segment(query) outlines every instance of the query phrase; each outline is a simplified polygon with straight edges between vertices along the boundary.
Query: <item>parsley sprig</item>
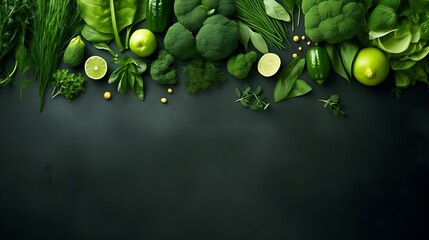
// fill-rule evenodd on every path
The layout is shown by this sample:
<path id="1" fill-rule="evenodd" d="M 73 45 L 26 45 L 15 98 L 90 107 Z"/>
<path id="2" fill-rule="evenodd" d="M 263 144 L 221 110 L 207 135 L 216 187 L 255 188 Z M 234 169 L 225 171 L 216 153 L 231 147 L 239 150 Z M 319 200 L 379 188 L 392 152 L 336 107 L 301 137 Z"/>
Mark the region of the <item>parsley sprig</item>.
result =
<path id="1" fill-rule="evenodd" d="M 239 91 L 241 90 L 237 88 L 235 90 L 238 97 L 238 99 L 234 102 L 239 102 L 245 107 L 255 111 L 265 110 L 269 107 L 270 103 L 266 102 L 266 99 L 264 95 L 263 97 L 261 85 L 260 87 L 259 85 L 254 91 L 251 86 L 247 86 L 243 91 Z"/>
<path id="2" fill-rule="evenodd" d="M 58 69 L 53 76 L 54 79 L 51 83 L 53 86 L 52 98 L 54 98 L 60 94 L 64 95 L 70 101 L 77 96 L 80 92 L 84 91 L 84 86 L 85 80 L 81 73 L 72 73 L 67 69 Z"/>
<path id="3" fill-rule="evenodd" d="M 339 95 L 335 94 L 331 94 L 331 96 L 327 99 L 319 99 L 319 101 L 324 102 L 324 107 L 326 108 L 330 107 L 329 108 L 334 115 L 334 116 L 339 117 L 344 116 L 347 114 L 343 111 L 344 105 L 340 100 L 340 99 Z"/>

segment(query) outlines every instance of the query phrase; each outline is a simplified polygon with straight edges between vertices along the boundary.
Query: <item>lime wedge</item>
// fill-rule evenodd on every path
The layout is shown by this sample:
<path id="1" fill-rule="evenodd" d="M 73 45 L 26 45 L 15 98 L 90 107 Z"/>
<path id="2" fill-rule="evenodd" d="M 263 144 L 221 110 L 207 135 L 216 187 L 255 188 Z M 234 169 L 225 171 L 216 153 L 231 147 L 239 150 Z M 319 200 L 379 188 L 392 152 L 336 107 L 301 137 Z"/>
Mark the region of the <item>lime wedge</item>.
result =
<path id="1" fill-rule="evenodd" d="M 281 60 L 279 56 L 277 54 L 273 53 L 266 53 L 259 59 L 257 68 L 260 74 L 265 77 L 270 77 L 276 74 L 280 68 L 281 64 Z"/>
<path id="2" fill-rule="evenodd" d="M 106 75 L 108 67 L 106 62 L 102 57 L 98 56 L 92 56 L 86 60 L 84 67 L 86 75 L 90 78 L 94 80 L 98 80 L 102 78 Z"/>

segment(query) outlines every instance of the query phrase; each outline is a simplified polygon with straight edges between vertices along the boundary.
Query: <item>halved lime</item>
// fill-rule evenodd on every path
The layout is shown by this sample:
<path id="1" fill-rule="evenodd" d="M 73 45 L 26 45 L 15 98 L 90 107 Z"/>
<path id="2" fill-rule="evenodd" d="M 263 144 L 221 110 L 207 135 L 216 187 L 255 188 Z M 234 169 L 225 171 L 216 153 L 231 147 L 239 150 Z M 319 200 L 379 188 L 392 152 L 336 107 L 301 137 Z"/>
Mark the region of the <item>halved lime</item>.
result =
<path id="1" fill-rule="evenodd" d="M 102 78 L 106 75 L 107 71 L 108 68 L 107 63 L 102 57 L 98 56 L 91 56 L 86 60 L 84 68 L 85 70 L 86 75 L 90 78 L 94 80 L 98 80 Z"/>
<path id="2" fill-rule="evenodd" d="M 260 74 L 265 77 L 270 77 L 276 74 L 280 68 L 281 64 L 281 60 L 279 56 L 277 54 L 273 53 L 266 53 L 259 59 L 257 68 Z"/>

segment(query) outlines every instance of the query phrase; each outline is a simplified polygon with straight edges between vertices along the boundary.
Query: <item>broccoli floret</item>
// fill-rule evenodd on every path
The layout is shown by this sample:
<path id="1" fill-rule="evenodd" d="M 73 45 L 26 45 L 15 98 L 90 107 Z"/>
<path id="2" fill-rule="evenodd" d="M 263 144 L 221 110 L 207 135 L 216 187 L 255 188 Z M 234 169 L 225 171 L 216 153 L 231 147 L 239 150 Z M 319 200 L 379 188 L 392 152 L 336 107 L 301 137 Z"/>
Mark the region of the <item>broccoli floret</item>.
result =
<path id="1" fill-rule="evenodd" d="M 401 0 L 380 0 L 378 4 L 380 5 L 384 5 L 389 7 L 395 10 L 396 12 L 401 4 Z"/>
<path id="2" fill-rule="evenodd" d="M 179 22 L 192 32 L 196 32 L 203 26 L 203 22 L 209 17 L 214 14 L 220 14 L 225 16 L 229 18 L 233 16 L 235 12 L 234 0 L 176 0 L 174 3 L 174 12 Z"/>
<path id="3" fill-rule="evenodd" d="M 302 0 L 302 9 L 305 15 L 305 30 L 310 39 L 316 42 L 324 41 L 330 43 L 337 43 L 354 37 L 358 32 L 360 28 L 365 22 L 364 16 L 365 12 L 364 6 L 361 1 L 351 0 Z"/>
<path id="4" fill-rule="evenodd" d="M 254 51 L 250 51 L 246 53 L 242 53 L 230 57 L 227 62 L 227 71 L 233 76 L 239 79 L 243 79 L 247 77 L 250 71 L 253 64 L 257 59 L 257 53 Z"/>
<path id="5" fill-rule="evenodd" d="M 201 3 L 201 0 L 176 0 L 174 3 L 174 12 L 176 16 L 178 21 L 184 26 L 192 32 L 196 32 L 202 27 L 203 23 L 207 18 L 208 14 L 206 10 Z"/>
<path id="6" fill-rule="evenodd" d="M 174 64 L 174 57 L 165 50 L 160 50 L 156 60 L 153 61 L 150 68 L 150 74 L 153 80 L 158 83 L 161 84 L 175 84 L 177 80 L 176 68 Z"/>
<path id="7" fill-rule="evenodd" d="M 216 9 L 218 5 L 218 0 L 201 0 L 201 3 L 204 8 L 208 11 L 211 11 L 212 9 Z"/>
<path id="8" fill-rule="evenodd" d="M 238 45 L 239 33 L 238 24 L 234 21 L 230 20 L 222 15 L 213 15 L 204 22 L 203 26 L 200 30 L 196 36 L 196 47 L 198 51 L 202 56 L 211 60 L 219 60 L 224 58 L 228 56 L 236 49 Z"/>
<path id="9" fill-rule="evenodd" d="M 196 43 L 195 38 L 190 30 L 186 28 L 180 23 L 175 23 L 168 29 L 164 38 L 164 45 L 166 50 L 174 57 L 180 60 L 187 60 L 195 57 L 199 54 L 196 49 Z"/>
<path id="10" fill-rule="evenodd" d="M 373 31 L 380 31 L 393 29 L 396 25 L 397 15 L 394 9 L 385 5 L 377 5 L 368 18 L 368 22 L 367 23 L 368 29 L 372 30 Z"/>
<path id="11" fill-rule="evenodd" d="M 218 0 L 218 6 L 216 10 L 216 14 L 220 14 L 228 18 L 232 18 L 234 15 L 235 11 L 235 7 L 234 0 Z"/>

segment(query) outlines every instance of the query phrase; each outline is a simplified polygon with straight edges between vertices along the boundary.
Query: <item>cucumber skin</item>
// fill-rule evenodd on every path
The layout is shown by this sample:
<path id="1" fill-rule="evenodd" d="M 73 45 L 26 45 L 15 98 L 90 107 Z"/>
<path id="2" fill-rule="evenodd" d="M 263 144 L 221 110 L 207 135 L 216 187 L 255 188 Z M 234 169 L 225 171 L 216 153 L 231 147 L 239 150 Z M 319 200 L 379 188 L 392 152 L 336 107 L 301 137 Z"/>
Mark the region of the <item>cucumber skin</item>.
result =
<path id="1" fill-rule="evenodd" d="M 147 29 L 151 30 L 152 32 L 161 33 L 166 31 L 168 26 L 169 26 L 170 20 L 172 13 L 174 1 L 170 0 L 145 0 L 146 8 L 146 25 Z"/>
<path id="2" fill-rule="evenodd" d="M 323 46 L 313 46 L 307 50 L 306 57 L 306 62 L 307 70 L 309 77 L 317 83 L 322 84 L 325 80 L 329 78 L 330 73 L 331 69 L 331 65 L 329 57 L 326 50 Z"/>

